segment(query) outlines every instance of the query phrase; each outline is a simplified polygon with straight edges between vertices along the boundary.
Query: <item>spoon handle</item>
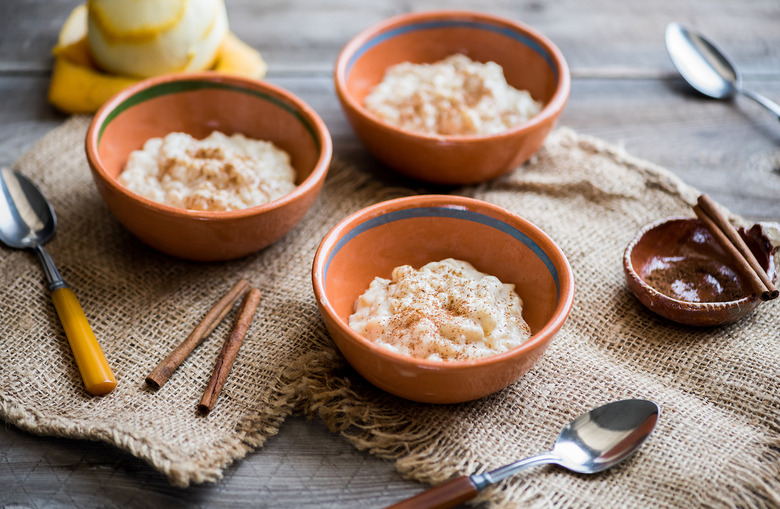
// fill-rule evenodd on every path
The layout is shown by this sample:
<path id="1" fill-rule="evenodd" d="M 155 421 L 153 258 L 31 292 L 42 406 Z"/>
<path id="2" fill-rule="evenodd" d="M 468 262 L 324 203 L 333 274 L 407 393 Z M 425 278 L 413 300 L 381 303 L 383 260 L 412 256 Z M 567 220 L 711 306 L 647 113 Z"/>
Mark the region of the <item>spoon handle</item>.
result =
<path id="1" fill-rule="evenodd" d="M 778 117 L 778 120 L 780 120 L 780 105 L 761 95 L 757 93 L 743 89 L 739 89 L 740 93 L 752 99 Z"/>
<path id="2" fill-rule="evenodd" d="M 51 292 L 51 296 L 56 310 L 64 329 L 86 388 L 87 392 L 96 396 L 108 394 L 116 387 L 117 382 L 96 339 L 83 311 L 73 291 L 67 287 L 60 287 Z"/>
<path id="3" fill-rule="evenodd" d="M 522 470 L 533 466 L 551 463 L 558 463 L 561 459 L 551 452 L 526 458 L 481 474 L 472 475 L 471 479 L 478 491 L 480 491 L 491 485 L 496 483 Z"/>
<path id="4" fill-rule="evenodd" d="M 454 507 L 473 498 L 477 495 L 478 491 L 468 476 L 461 476 L 434 487 L 414 496 L 387 507 L 386 509 L 444 509 Z"/>

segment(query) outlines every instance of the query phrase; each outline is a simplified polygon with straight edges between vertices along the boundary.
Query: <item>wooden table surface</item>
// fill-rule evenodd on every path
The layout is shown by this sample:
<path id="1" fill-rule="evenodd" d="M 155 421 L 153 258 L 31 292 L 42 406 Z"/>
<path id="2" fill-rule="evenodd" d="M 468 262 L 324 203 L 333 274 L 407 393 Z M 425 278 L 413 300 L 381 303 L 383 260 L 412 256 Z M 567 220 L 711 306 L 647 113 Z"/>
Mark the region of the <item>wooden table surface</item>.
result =
<path id="1" fill-rule="evenodd" d="M 711 101 L 693 93 L 677 75 L 664 48 L 664 27 L 675 20 L 712 37 L 741 69 L 744 86 L 780 102 L 780 4 L 775 0 L 736 2 L 732 0 L 558 0 L 406 1 L 396 0 L 288 0 L 284 1 L 226 0 L 232 32 L 260 51 L 269 65 L 268 80 L 296 93 L 320 113 L 332 133 L 336 157 L 368 169 L 376 164 L 358 142 L 342 114 L 333 91 L 331 71 L 337 53 L 350 37 L 373 23 L 404 11 L 455 8 L 479 10 L 526 22 L 549 36 L 565 54 L 573 74 L 572 94 L 559 124 L 624 146 L 632 154 L 663 166 L 737 213 L 754 220 L 780 221 L 780 121 L 748 99 L 738 98 L 732 102 Z M 227 469 L 222 482 L 179 489 L 142 461 L 106 444 L 30 435 L 8 424 L 0 428 L 0 506 L 7 507 L 192 507 L 380 507 L 422 490 L 421 485 L 400 478 L 390 463 L 355 450 L 338 435 L 329 433 L 322 424 L 292 417 L 264 447 Z M 50 52 L 65 17 L 80 0 L 1 0 L 0 5 L 0 166 L 9 166 L 36 141 L 67 118 L 45 102 L 52 60 Z"/>

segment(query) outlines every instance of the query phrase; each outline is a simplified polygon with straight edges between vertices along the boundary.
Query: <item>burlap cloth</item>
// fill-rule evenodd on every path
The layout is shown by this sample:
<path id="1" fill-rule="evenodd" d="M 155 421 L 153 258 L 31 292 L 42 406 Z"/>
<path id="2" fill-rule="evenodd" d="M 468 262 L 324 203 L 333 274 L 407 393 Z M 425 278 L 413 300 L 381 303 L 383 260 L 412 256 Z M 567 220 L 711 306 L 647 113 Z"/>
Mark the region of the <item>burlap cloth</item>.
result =
<path id="1" fill-rule="evenodd" d="M 60 228 L 49 249 L 64 276 L 77 293 L 120 383 L 114 392 L 103 399 L 86 395 L 44 284 L 41 268 L 32 253 L 0 248 L 0 415 L 8 422 L 35 433 L 106 441 L 147 461 L 177 485 L 218 480 L 224 467 L 262 445 L 293 411 L 321 419 L 361 449 L 395 461 L 404 476 L 434 484 L 456 475 L 485 470 L 550 448 L 562 425 L 583 411 L 612 400 L 632 397 L 652 399 L 660 405 L 661 417 L 653 436 L 634 458 L 610 471 L 593 477 L 573 474 L 556 467 L 541 467 L 514 477 L 480 497 L 498 506 L 559 507 L 776 507 L 780 505 L 780 377 L 779 304 L 770 302 L 736 325 L 705 329 L 681 327 L 651 314 L 626 290 L 621 265 L 622 251 L 641 226 L 666 216 L 691 215 L 688 204 L 698 193 L 668 172 L 602 142 L 562 128 L 555 132 L 533 161 L 501 180 L 456 191 L 498 204 L 535 222 L 559 243 L 573 266 L 577 287 L 572 314 L 540 362 L 516 384 L 488 398 L 467 404 L 440 406 L 410 403 L 375 390 L 345 365 L 329 339 L 316 307 L 310 281 L 311 261 L 320 239 L 338 220 L 366 205 L 411 192 L 385 188 L 364 172 L 334 163 L 318 201 L 300 226 L 276 244 L 255 255 L 230 263 L 199 264 L 173 259 L 145 247 L 114 220 L 92 184 L 82 146 L 88 118 L 75 117 L 46 136 L 15 165 L 37 183 L 54 204 Z M 265 295 L 219 401 L 208 418 L 194 412 L 233 315 L 201 345 L 158 392 L 145 388 L 144 378 L 163 356 L 184 338 L 214 303 L 242 276 L 261 289 Z"/>

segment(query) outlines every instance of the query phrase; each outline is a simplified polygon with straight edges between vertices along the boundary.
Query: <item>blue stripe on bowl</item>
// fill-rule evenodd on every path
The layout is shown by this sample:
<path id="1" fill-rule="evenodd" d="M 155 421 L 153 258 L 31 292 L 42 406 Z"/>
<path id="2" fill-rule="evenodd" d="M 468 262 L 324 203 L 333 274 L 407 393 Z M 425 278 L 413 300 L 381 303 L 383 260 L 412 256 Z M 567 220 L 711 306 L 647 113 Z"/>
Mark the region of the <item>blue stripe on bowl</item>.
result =
<path id="1" fill-rule="evenodd" d="M 438 217 L 458 219 L 476 222 L 496 229 L 512 237 L 527 246 L 546 266 L 555 283 L 557 297 L 560 297 L 560 284 L 558 272 L 552 261 L 541 247 L 528 236 L 507 223 L 495 218 L 476 212 L 460 208 L 440 207 L 419 207 L 421 208 L 406 209 L 393 212 L 371 219 L 357 226 L 348 232 L 336 243 L 327 260 L 324 269 L 323 280 L 327 282 L 327 275 L 330 264 L 341 249 L 355 237 L 373 228 L 397 221 L 414 218 L 425 217 Z"/>
<path id="2" fill-rule="evenodd" d="M 136 105 L 152 99 L 170 94 L 193 91 L 204 89 L 219 89 L 251 95 L 280 107 L 295 117 L 306 129 L 310 134 L 318 150 L 321 149 L 315 128 L 300 111 L 293 106 L 269 93 L 259 90 L 223 82 L 191 79 L 184 79 L 167 82 L 163 82 L 142 90 L 128 97 L 107 114 L 99 129 L 97 139 L 98 145 L 106 128 L 120 114 Z"/>
<path id="3" fill-rule="evenodd" d="M 368 41 L 358 48 L 347 63 L 345 78 L 348 78 L 354 63 L 373 47 L 385 41 L 406 33 L 422 30 L 455 27 L 473 28 L 495 32 L 511 38 L 524 44 L 532 49 L 546 60 L 557 81 L 558 77 L 557 69 L 553 59 L 545 49 L 534 40 L 509 28 L 485 22 L 465 20 L 441 20 L 439 21 L 431 21 L 402 26 L 379 34 Z"/>

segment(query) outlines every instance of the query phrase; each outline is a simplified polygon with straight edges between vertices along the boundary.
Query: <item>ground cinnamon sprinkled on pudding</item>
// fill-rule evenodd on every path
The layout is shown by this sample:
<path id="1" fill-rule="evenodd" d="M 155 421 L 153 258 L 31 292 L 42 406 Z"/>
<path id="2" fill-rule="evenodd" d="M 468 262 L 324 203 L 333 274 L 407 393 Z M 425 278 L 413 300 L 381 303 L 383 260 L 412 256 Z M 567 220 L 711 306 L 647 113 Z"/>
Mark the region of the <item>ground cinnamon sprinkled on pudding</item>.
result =
<path id="1" fill-rule="evenodd" d="M 405 62 L 389 68 L 382 82 L 373 89 L 364 101 L 368 110 L 384 120 L 405 129 L 426 134 L 455 135 L 474 135 L 498 133 L 524 122 L 541 111 L 542 104 L 534 100 L 527 91 L 515 89 L 507 83 L 501 66 L 494 62 L 483 63 L 474 61 L 462 54 L 455 54 L 433 64 L 414 64 Z"/>
<path id="2" fill-rule="evenodd" d="M 397 267 L 393 270 L 391 279 L 375 278 L 365 293 L 359 297 L 355 305 L 355 311 L 349 318 L 350 326 L 361 335 L 393 351 L 418 358 L 444 361 L 476 359 L 504 352 L 521 344 L 530 338 L 530 329 L 522 317 L 522 301 L 514 291 L 514 285 L 502 283 L 498 278 L 478 271 L 470 263 L 450 258 L 437 262 L 432 262 L 417 270 L 407 265 Z"/>
<path id="3" fill-rule="evenodd" d="M 250 139 L 240 134 L 229 136 L 215 130 L 211 135 L 200 141 L 185 133 L 175 132 L 161 138 L 150 138 L 144 145 L 143 149 L 132 152 L 124 169 L 119 178 L 119 182 L 130 190 L 154 201 L 186 209 L 216 211 L 236 210 L 264 204 L 284 196 L 295 189 L 295 170 L 291 167 L 289 154 L 267 141 Z"/>

